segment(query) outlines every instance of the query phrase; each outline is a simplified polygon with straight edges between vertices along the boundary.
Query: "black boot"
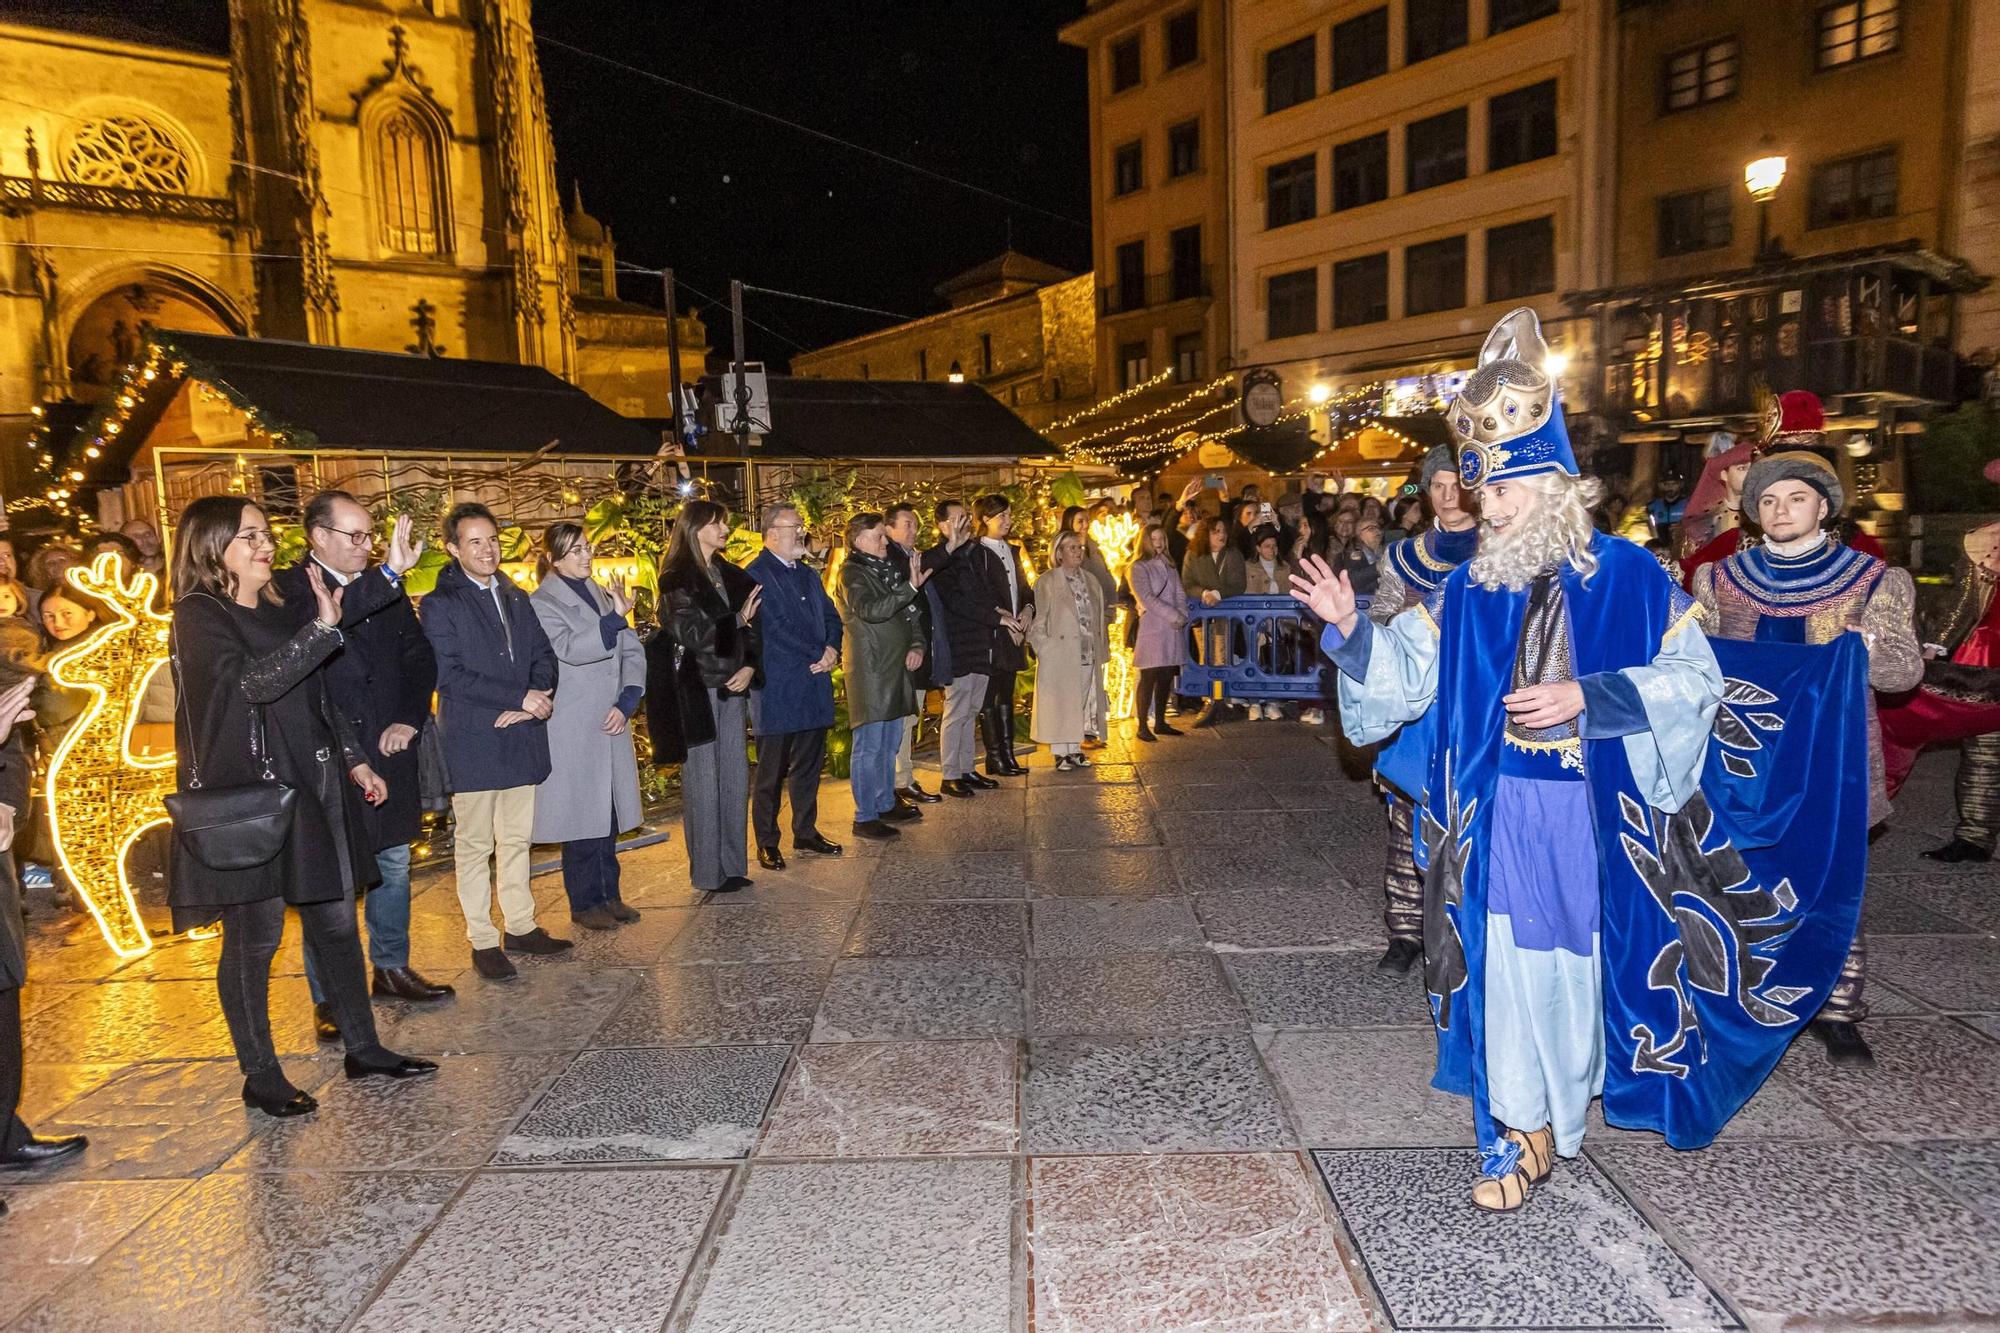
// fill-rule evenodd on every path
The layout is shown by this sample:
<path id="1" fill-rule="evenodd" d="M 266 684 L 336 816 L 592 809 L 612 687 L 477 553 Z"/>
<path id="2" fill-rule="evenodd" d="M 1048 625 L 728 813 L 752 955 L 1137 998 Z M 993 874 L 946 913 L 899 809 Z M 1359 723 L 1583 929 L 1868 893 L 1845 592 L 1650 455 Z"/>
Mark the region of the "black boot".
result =
<path id="1" fill-rule="evenodd" d="M 1403 939 L 1392 939 L 1375 967 L 1378 972 L 1400 975 L 1406 974 L 1422 958 L 1422 946 L 1415 941 Z"/>
<path id="2" fill-rule="evenodd" d="M 1011 775 L 999 743 L 1000 728 L 997 707 L 983 708 L 978 716 L 981 738 L 985 752 L 985 764 L 986 774 L 989 779 Z"/>
<path id="3" fill-rule="evenodd" d="M 1872 1051 L 1858 1029 L 1858 1023 L 1824 1019 L 1815 1019 L 1808 1024 L 1808 1029 L 1825 1047 L 1829 1062 L 1837 1066 L 1872 1067 L 1874 1063 Z"/>
<path id="4" fill-rule="evenodd" d="M 1029 771 L 1020 763 L 1015 753 L 1015 737 L 1014 732 L 1015 706 L 1009 701 L 1001 706 L 999 725 L 1000 751 L 1006 765 L 1005 772 L 1008 776 L 1023 776 Z"/>
<path id="5" fill-rule="evenodd" d="M 1991 860 L 1992 852 L 1971 842 L 1954 836 L 1952 841 L 1940 847 L 1922 852 L 1923 858 L 1945 863 L 1961 863 L 1966 862 L 1983 863 Z"/>

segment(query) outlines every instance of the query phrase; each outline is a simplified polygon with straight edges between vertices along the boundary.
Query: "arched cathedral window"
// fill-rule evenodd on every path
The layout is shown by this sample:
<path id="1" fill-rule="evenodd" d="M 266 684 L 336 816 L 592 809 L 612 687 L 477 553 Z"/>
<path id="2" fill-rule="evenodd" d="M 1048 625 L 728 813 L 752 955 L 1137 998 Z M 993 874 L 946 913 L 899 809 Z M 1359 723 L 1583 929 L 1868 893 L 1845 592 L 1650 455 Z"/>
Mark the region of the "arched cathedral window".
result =
<path id="1" fill-rule="evenodd" d="M 378 121 L 374 133 L 383 244 L 390 250 L 406 254 L 439 255 L 451 250 L 440 136 L 434 127 L 407 105 L 391 111 Z"/>

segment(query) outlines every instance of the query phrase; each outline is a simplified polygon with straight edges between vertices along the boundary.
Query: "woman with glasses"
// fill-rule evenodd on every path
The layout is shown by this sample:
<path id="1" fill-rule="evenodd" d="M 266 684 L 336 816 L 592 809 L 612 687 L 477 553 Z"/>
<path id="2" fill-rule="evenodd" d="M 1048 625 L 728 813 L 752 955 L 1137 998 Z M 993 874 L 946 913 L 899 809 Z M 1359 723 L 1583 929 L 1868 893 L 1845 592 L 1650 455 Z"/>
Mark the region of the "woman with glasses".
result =
<path id="1" fill-rule="evenodd" d="M 176 527 L 171 653 L 178 682 L 176 742 L 178 791 L 216 790 L 274 780 L 297 793 L 285 846 L 272 861 L 246 869 L 217 870 L 203 864 L 176 838 L 168 898 L 177 932 L 221 921 L 223 942 L 218 977 L 220 1000 L 244 1078 L 243 1101 L 278 1118 L 310 1114 L 318 1103 L 288 1080 L 276 1054 L 268 1013 L 269 974 L 288 904 L 296 909 L 318 964 L 346 1050 L 346 1077 L 410 1078 L 435 1072 L 436 1063 L 400 1056 L 380 1045 L 367 993 L 355 911 L 355 893 L 375 876 L 356 801 L 382 802 L 387 786 L 367 763 L 345 718 L 329 705 L 321 667 L 343 641 L 339 626 L 343 589 L 332 586 L 315 565 L 308 573 L 316 614 L 302 627 L 271 584 L 274 543 L 263 510 L 236 497 L 214 495 L 189 504 Z"/>
<path id="2" fill-rule="evenodd" d="M 747 750 L 747 697 L 758 676 L 759 642 L 755 625 L 762 591 L 746 573 L 719 555 L 730 533 L 726 509 L 712 501 L 690 500 L 674 524 L 660 577 L 660 629 L 648 650 L 649 729 L 655 743 L 655 763 L 681 761 L 683 830 L 692 887 L 702 891 L 733 892 L 749 887 L 747 837 L 749 782 Z"/>
<path id="3" fill-rule="evenodd" d="M 570 901 L 572 921 L 590 930 L 610 930 L 641 915 L 621 901 L 616 836 L 639 825 L 641 809 L 635 754 L 628 724 L 643 698 L 646 671 L 645 652 L 627 618 L 633 606 L 620 576 L 601 584 L 592 577 L 593 548 L 580 524 L 564 521 L 547 527 L 539 560 L 540 582 L 530 600 L 561 664 L 548 733 L 552 765 L 550 776 L 536 789 L 533 841 L 561 843 L 564 886 Z"/>

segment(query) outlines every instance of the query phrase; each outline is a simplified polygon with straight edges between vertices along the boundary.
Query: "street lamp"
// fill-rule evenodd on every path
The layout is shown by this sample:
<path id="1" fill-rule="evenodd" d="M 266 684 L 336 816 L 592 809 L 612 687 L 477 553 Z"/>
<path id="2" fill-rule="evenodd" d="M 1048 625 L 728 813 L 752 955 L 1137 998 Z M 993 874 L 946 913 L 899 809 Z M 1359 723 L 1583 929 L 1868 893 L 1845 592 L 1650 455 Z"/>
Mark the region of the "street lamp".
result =
<path id="1" fill-rule="evenodd" d="M 947 377 L 948 383 L 959 384 L 964 383 L 965 377 L 959 362 L 955 360 L 950 365 Z"/>
<path id="2" fill-rule="evenodd" d="M 1774 261 L 1785 256 L 1782 245 L 1770 235 L 1769 205 L 1784 181 L 1787 170 L 1787 157 L 1774 151 L 1774 142 L 1767 136 L 1760 145 L 1763 154 L 1744 165 L 1744 175 L 1747 189 L 1759 208 L 1759 230 L 1756 258 L 1759 262 Z"/>

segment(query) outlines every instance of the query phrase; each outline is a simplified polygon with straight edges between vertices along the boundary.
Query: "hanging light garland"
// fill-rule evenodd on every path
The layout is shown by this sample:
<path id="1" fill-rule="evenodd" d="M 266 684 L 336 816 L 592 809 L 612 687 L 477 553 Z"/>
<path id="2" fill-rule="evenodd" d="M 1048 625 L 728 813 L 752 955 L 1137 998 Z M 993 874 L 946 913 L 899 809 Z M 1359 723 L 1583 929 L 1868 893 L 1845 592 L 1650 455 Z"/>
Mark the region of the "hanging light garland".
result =
<path id="1" fill-rule="evenodd" d="M 1045 431 L 1062 430 L 1144 392 L 1167 382 L 1173 373 L 1172 369 L 1167 369 L 1108 398 L 1098 401 L 1044 427 Z"/>
<path id="2" fill-rule="evenodd" d="M 1205 397 L 1232 386 L 1234 376 L 1223 376 L 1198 387 L 1177 399 L 1140 415 L 1122 420 L 1116 424 L 1079 437 L 1065 445 L 1065 449 L 1073 451 L 1095 440 L 1107 438 L 1138 426 L 1179 412 Z"/>

